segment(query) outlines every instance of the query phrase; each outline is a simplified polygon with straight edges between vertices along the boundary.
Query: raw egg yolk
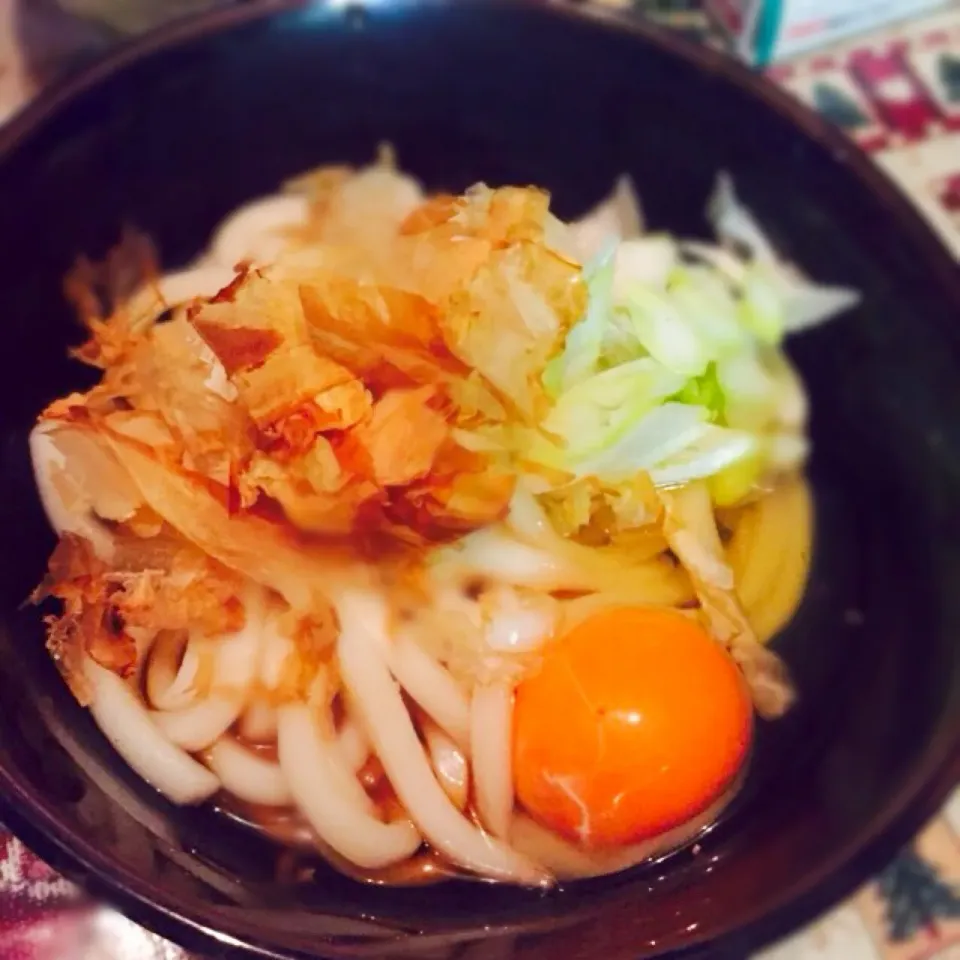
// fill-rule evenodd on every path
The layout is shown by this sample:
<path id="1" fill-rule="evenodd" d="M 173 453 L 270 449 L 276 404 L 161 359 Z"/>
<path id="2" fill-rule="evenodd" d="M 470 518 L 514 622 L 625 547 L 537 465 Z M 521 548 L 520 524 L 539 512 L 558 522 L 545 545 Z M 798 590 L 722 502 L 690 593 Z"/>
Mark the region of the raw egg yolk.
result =
<path id="1" fill-rule="evenodd" d="M 650 838 L 689 821 L 712 805 L 732 784 L 744 762 L 752 734 L 752 707 L 742 675 L 728 653 L 694 621 L 671 610 L 640 608 L 611 608 L 585 620 L 545 651 L 542 669 L 519 686 L 516 699 L 514 735 L 514 776 L 518 800 L 535 819 L 570 840 L 594 847 L 624 845 Z"/>

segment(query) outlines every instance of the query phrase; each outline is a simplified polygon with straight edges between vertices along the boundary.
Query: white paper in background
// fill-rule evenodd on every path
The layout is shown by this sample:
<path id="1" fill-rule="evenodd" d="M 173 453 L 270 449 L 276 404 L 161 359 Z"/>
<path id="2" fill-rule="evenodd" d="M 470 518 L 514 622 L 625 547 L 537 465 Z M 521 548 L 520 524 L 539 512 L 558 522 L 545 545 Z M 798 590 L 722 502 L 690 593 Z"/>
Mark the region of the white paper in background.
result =
<path id="1" fill-rule="evenodd" d="M 717 21 L 730 33 L 733 44 L 739 55 L 748 61 L 763 64 L 814 49 L 842 38 L 916 15 L 946 5 L 950 0 L 705 0 L 705 5 Z M 759 37 L 757 28 L 761 21 L 772 16 L 778 20 L 777 31 L 768 50 L 763 38 Z"/>
<path id="2" fill-rule="evenodd" d="M 899 20 L 903 20 L 944 5 L 945 0 L 783 0 L 783 11 L 778 39 L 769 58 L 774 60 L 812 49 L 835 40 Z"/>

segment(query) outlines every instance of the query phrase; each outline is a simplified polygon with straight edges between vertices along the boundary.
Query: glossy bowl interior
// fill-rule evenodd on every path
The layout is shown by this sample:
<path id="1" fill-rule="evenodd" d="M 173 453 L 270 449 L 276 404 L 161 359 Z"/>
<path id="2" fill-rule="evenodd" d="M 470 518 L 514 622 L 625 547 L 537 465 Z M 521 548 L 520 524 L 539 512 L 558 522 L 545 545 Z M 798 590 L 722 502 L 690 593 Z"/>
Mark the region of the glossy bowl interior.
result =
<path id="1" fill-rule="evenodd" d="M 199 949 L 284 957 L 637 958 L 672 951 L 734 956 L 809 918 L 882 864 L 954 783 L 960 714 L 960 383 L 956 324 L 960 295 L 955 269 L 899 195 L 837 136 L 716 54 L 688 49 L 625 20 L 537 2 L 373 3 L 367 12 L 278 2 L 219 13 L 150 38 L 60 89 L 0 134 L 0 208 L 3 224 L 0 521 L 0 792 L 2 816 L 48 859 L 150 926 Z M 619 172 L 635 176 L 652 227 L 704 235 L 704 205 L 718 170 L 727 170 L 783 249 L 816 278 L 858 286 L 864 302 L 856 312 L 791 344 L 812 396 L 817 529 L 812 578 L 801 612 L 777 644 L 795 672 L 803 699 L 788 719 L 763 729 L 743 796 L 699 849 L 626 874 L 541 895 L 488 885 L 457 883 L 426 889 L 365 889 L 319 866 L 307 879 L 288 869 L 284 854 L 208 810 L 177 810 L 126 771 L 66 692 L 44 654 L 37 613 L 20 605 L 41 574 L 52 542 L 34 494 L 25 441 L 32 419 L 48 400 L 90 379 L 65 353 L 80 334 L 61 296 L 61 278 L 78 254 L 101 255 L 130 223 L 151 233 L 170 267 L 192 258 L 224 213 L 320 162 L 368 161 L 380 141 L 395 143 L 402 164 L 434 187 L 458 190 L 477 180 L 549 186 L 561 215 L 576 215 L 604 195 Z"/>

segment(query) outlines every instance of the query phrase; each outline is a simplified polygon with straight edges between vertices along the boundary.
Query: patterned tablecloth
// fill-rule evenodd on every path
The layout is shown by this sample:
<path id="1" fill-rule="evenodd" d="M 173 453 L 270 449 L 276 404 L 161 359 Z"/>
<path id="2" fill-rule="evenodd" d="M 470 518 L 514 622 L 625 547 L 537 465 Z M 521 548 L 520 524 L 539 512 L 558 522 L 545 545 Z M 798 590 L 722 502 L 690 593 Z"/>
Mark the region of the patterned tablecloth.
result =
<path id="1" fill-rule="evenodd" d="M 960 4 L 955 3 L 941 12 L 841 44 L 771 68 L 768 76 L 845 129 L 908 194 L 960 259 Z M 754 960 L 960 960 L 960 792 L 945 809 L 885 871 L 818 923 L 768 950 Z M 110 909 L 91 903 L 0 828 L 0 960 L 187 960 L 183 951 L 140 929 Z M 0 0 L 0 122 L 59 72 L 128 35 L 146 29 L 172 16 L 215 5 L 218 0 Z M 630 6 L 710 43 L 722 43 L 695 0 L 595 0 L 614 6 Z"/>

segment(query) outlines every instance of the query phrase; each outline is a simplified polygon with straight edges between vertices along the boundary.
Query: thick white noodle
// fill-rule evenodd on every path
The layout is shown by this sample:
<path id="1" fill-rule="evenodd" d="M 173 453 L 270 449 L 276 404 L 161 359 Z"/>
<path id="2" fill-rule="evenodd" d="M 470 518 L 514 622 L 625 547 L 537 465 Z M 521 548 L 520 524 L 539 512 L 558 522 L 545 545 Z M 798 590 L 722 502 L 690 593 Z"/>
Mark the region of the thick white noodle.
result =
<path id="1" fill-rule="evenodd" d="M 552 525 L 548 517 L 534 496 L 524 483 L 518 483 L 510 502 L 509 512 L 506 518 L 507 525 L 523 539 L 531 543 L 550 546 L 562 539 Z"/>
<path id="2" fill-rule="evenodd" d="M 584 571 L 547 551 L 515 539 L 507 534 L 488 528 L 465 536 L 455 547 L 444 551 L 446 561 L 470 573 L 502 583 L 542 590 L 592 590 L 598 588 L 596 575 L 591 571 Z"/>
<path id="3" fill-rule="evenodd" d="M 378 644 L 391 672 L 410 697 L 455 740 L 462 750 L 469 752 L 470 732 L 470 703 L 468 695 L 454 677 L 413 639 L 401 632 L 390 639 L 384 630 L 370 636 Z"/>
<path id="4" fill-rule="evenodd" d="M 633 566 L 611 561 L 587 547 L 568 541 L 556 550 L 546 545 L 536 546 L 520 541 L 502 527 L 491 526 L 467 535 L 454 545 L 438 549 L 435 553 L 437 565 L 445 574 L 475 575 L 495 582 L 547 592 L 571 591 L 584 592 L 621 589 L 630 591 L 642 602 L 673 605 L 689 599 L 690 591 L 682 578 L 668 575 L 662 565 L 646 562 Z"/>
<path id="5" fill-rule="evenodd" d="M 176 804 L 198 804 L 209 798 L 221 787 L 216 775 L 173 744 L 162 734 L 133 690 L 118 676 L 89 660 L 84 669 L 91 693 L 90 711 L 101 730 L 120 755 L 136 773 Z"/>
<path id="6" fill-rule="evenodd" d="M 28 443 L 37 488 L 48 522 L 59 537 L 70 532 L 89 541 L 98 557 L 108 562 L 113 553 L 113 535 L 93 512 L 97 506 L 112 514 L 132 511 L 140 500 L 126 473 L 110 452 L 102 447 L 88 431 L 54 422 L 41 422 L 32 429 Z M 107 519 L 123 519 L 110 515 Z"/>
<path id="7" fill-rule="evenodd" d="M 247 707 L 240 719 L 238 728 L 241 736 L 248 741 L 254 743 L 265 743 L 275 740 L 277 731 L 277 710 L 273 705 L 262 700 L 253 700 Z"/>
<path id="8" fill-rule="evenodd" d="M 267 265 L 273 262 L 288 244 L 283 235 L 283 231 L 305 225 L 309 214 L 309 202 L 305 196 L 290 194 L 277 194 L 254 200 L 239 208 L 222 222 L 215 235 L 211 247 L 211 258 L 218 264 L 231 269 L 246 260 L 258 265 Z"/>
<path id="9" fill-rule="evenodd" d="M 421 730 L 433 769 L 440 784 L 456 808 L 461 811 L 465 810 L 469 799 L 470 773 L 467 758 L 450 736 L 427 716 L 421 724 Z"/>
<path id="10" fill-rule="evenodd" d="M 186 305 L 195 300 L 212 298 L 236 278 L 236 270 L 202 259 L 181 270 L 170 272 L 143 286 L 127 300 L 126 309 L 128 314 L 137 318 L 138 323 L 145 325 L 160 319 L 166 311 Z M 219 368 L 219 363 L 199 335 L 194 335 L 203 359 L 207 361 L 213 360 Z"/>
<path id="11" fill-rule="evenodd" d="M 390 643 L 383 645 L 390 671 L 413 700 L 447 732 L 464 751 L 469 751 L 470 737 L 470 701 L 463 689 L 450 673 L 411 638 L 399 635 Z"/>
<path id="12" fill-rule="evenodd" d="M 260 756 L 244 747 L 229 737 L 222 737 L 208 752 L 209 767 L 219 778 L 224 789 L 244 801 L 265 806 L 287 806 L 293 802 L 293 797 L 285 777 L 279 765 Z"/>
<path id="13" fill-rule="evenodd" d="M 370 755 L 370 744 L 369 739 L 361 724 L 349 710 L 337 733 L 338 745 L 346 765 L 351 771 L 356 772 L 363 767 Z"/>
<path id="14" fill-rule="evenodd" d="M 154 709 L 166 711 L 181 710 L 193 704 L 198 696 L 197 682 L 199 675 L 201 660 L 197 649 L 200 641 L 192 637 L 184 646 L 181 639 L 173 634 L 167 634 L 158 640 L 151 651 L 147 665 L 145 686 L 148 701 Z"/>
<path id="15" fill-rule="evenodd" d="M 317 728 L 323 744 L 334 751 L 330 772 L 342 794 L 352 799 L 355 805 L 374 813 L 376 808 L 356 775 L 357 771 L 352 770 L 345 761 L 341 750 L 334 723 L 332 707 L 334 698 L 332 694 L 333 689 L 328 668 L 321 668 L 313 679 L 307 701 L 307 707 Z"/>
<path id="16" fill-rule="evenodd" d="M 178 306 L 199 298 L 211 298 L 235 279 L 236 271 L 232 268 L 213 263 L 200 263 L 184 270 L 166 274 L 158 282 L 156 291 L 164 303 L 169 307 Z"/>
<path id="17" fill-rule="evenodd" d="M 505 683 L 477 684 L 474 689 L 471 704 L 471 756 L 477 811 L 484 826 L 496 836 L 507 839 L 514 803 L 512 755 L 513 688 Z"/>
<path id="18" fill-rule="evenodd" d="M 339 854 L 363 869 L 376 869 L 404 860 L 416 851 L 421 842 L 418 832 L 409 821 L 383 822 L 377 819 L 375 808 L 357 780 L 345 766 L 335 740 L 325 738 L 305 704 L 292 704 L 280 708 L 278 730 L 279 761 L 297 806 L 323 840 Z"/>
<path id="19" fill-rule="evenodd" d="M 512 587 L 498 586 L 486 594 L 492 607 L 485 630 L 485 640 L 488 647 L 497 652 L 521 654 L 533 652 L 542 647 L 554 633 L 559 610 L 558 602 L 548 594 L 535 594 L 521 595 Z"/>
<path id="20" fill-rule="evenodd" d="M 262 639 L 262 648 L 258 679 L 263 688 L 269 691 L 276 691 L 284 682 L 291 659 L 297 655 L 293 639 L 280 633 L 274 618 L 267 616 Z"/>
<path id="21" fill-rule="evenodd" d="M 208 748 L 236 722 L 246 706 L 260 660 L 260 647 L 264 623 L 263 596 L 259 588 L 250 588 L 245 599 L 246 620 L 244 626 L 233 634 L 218 640 L 211 694 L 205 699 L 179 710 L 157 712 L 154 716 L 155 723 L 173 743 L 191 752 L 197 752 Z"/>
<path id="22" fill-rule="evenodd" d="M 403 805 L 428 841 L 455 864 L 483 876 L 524 885 L 544 886 L 553 882 L 550 874 L 497 839 L 484 834 L 460 814 L 437 781 L 396 683 L 390 673 L 383 651 L 387 642 L 385 609 L 377 595 L 352 591 L 343 591 L 332 598 L 337 605 L 341 628 L 338 651 L 342 679 L 351 694 L 387 776 Z"/>
<path id="23" fill-rule="evenodd" d="M 153 712 L 152 718 L 158 728 L 170 742 L 193 754 L 206 749 L 218 740 L 235 722 L 243 709 L 243 702 L 236 696 L 211 695 L 195 704 L 179 710 Z"/>
<path id="24" fill-rule="evenodd" d="M 217 641 L 215 666 L 212 688 L 217 693 L 235 693 L 245 697 L 258 674 L 261 661 L 261 650 L 266 621 L 266 592 L 260 587 L 251 583 L 245 592 L 243 599 L 245 618 L 244 625 L 234 633 Z"/>
<path id="25" fill-rule="evenodd" d="M 88 510 L 69 509 L 53 477 L 57 473 L 63 474 L 67 470 L 66 457 L 56 444 L 55 432 L 62 427 L 55 423 L 39 423 L 31 430 L 28 443 L 37 489 L 48 521 L 56 534 L 75 533 L 88 538 L 93 544 L 98 555 L 110 554 L 111 540 L 106 529 L 91 516 Z"/>

